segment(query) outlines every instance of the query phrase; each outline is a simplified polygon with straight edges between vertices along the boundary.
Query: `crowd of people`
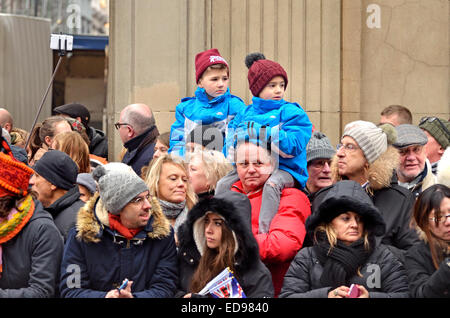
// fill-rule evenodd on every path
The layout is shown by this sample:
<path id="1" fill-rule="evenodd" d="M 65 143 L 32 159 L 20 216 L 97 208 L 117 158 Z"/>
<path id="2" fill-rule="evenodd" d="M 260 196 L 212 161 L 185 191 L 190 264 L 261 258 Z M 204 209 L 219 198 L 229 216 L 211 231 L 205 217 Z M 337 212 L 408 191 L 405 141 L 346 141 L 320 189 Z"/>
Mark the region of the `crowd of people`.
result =
<path id="1" fill-rule="evenodd" d="M 365 298 L 450 297 L 450 121 L 436 117 L 423 117 L 418 125 L 412 125 L 412 113 L 402 105 L 390 105 L 380 113 L 380 123 L 358 120 L 346 124 L 338 145 L 334 146 L 323 132 L 316 130 L 301 105 L 284 100 L 288 77 L 284 67 L 260 53 L 251 53 L 245 59 L 252 100 L 249 106 L 229 90 L 230 66 L 216 48 L 197 53 L 195 60 L 197 89 L 194 96 L 184 98 L 176 108 L 176 118 L 170 130 L 160 134 L 150 106 L 140 103 L 124 107 L 115 126 L 124 148 L 115 158 L 108 157 L 107 134 L 90 126 L 90 112 L 84 104 L 72 103 L 56 107 L 52 116 L 37 124 L 30 133 L 15 127 L 8 109 L 0 108 L 2 132 L 0 158 L 0 297 L 185 298 L 213 297 L 204 289 L 227 268 L 239 286 L 240 294 L 250 298 Z"/>

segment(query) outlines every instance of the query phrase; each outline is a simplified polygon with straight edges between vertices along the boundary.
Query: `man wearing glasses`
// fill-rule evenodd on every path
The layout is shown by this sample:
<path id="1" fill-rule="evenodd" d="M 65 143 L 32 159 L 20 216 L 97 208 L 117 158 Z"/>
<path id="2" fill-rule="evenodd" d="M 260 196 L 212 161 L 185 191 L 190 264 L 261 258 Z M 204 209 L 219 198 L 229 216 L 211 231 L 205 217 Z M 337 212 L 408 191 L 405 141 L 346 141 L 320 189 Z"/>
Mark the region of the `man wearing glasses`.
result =
<path id="1" fill-rule="evenodd" d="M 176 249 L 173 230 L 164 215 L 157 201 L 151 198 L 147 185 L 128 165 L 114 162 L 103 166 L 98 166 L 93 172 L 93 177 L 98 183 L 99 194 L 94 195 L 79 212 L 76 227 L 71 230 L 66 244 L 61 267 L 60 293 L 63 298 L 148 298 L 173 297 L 178 276 Z"/>
<path id="2" fill-rule="evenodd" d="M 114 124 L 127 151 L 123 157 L 122 162 L 132 167 L 136 174 L 140 176 L 142 167 L 143 167 L 149 164 L 153 157 L 155 143 L 159 134 L 153 114 L 150 108 L 144 104 L 132 104 L 125 107 L 120 114 L 119 121 Z"/>
<path id="3" fill-rule="evenodd" d="M 433 174 L 437 174 L 437 168 L 438 164 L 441 159 L 444 152 L 450 145 L 450 122 L 440 118 L 434 117 L 425 117 L 420 120 L 419 126 L 424 132 L 428 136 L 428 141 L 425 146 L 425 150 L 427 154 L 427 159 L 430 161 Z"/>
<path id="4" fill-rule="evenodd" d="M 312 204 L 315 194 L 322 188 L 332 185 L 331 172 L 330 164 L 332 158 L 336 152 L 326 135 L 318 131 L 314 131 L 306 147 L 308 179 L 305 187 L 303 190 L 307 195 Z"/>
<path id="5" fill-rule="evenodd" d="M 397 134 L 397 140 L 394 146 L 399 150 L 400 156 L 400 166 L 396 169 L 399 185 L 400 185 L 408 189 L 413 193 L 415 198 L 422 192 L 422 190 L 432 185 L 436 182 L 435 177 L 431 170 L 431 164 L 427 158 L 427 154 L 425 150 L 425 146 L 428 140 L 426 135 L 418 126 L 407 124 L 396 126 Z"/>

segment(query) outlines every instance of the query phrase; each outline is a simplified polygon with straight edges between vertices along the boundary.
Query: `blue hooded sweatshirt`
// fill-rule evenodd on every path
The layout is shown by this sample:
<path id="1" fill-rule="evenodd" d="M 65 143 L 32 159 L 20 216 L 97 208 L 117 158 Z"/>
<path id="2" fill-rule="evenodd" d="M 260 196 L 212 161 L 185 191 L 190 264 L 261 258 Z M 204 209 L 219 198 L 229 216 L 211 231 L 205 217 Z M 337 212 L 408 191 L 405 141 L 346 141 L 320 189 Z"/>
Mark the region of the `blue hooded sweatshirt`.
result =
<path id="1" fill-rule="evenodd" d="M 169 152 L 174 153 L 180 156 L 184 156 L 185 152 L 185 143 L 188 135 L 196 126 L 203 125 L 209 125 L 219 129 L 222 133 L 222 139 L 226 134 L 227 127 L 229 123 L 241 109 L 246 107 L 245 103 L 238 97 L 230 94 L 229 89 L 223 94 L 209 101 L 207 94 L 203 88 L 198 87 L 195 93 L 195 97 L 189 97 L 183 98 L 176 108 L 176 122 L 171 126 L 170 139 L 170 147 Z"/>
<path id="2" fill-rule="evenodd" d="M 225 145 L 226 149 L 224 151 L 226 155 L 232 154 L 238 141 L 245 139 L 251 140 L 256 138 L 262 140 L 270 140 L 271 144 L 271 150 L 279 153 L 279 168 L 288 172 L 304 187 L 308 176 L 307 171 L 306 146 L 311 136 L 312 130 L 312 125 L 306 113 L 298 103 L 291 103 L 284 100 L 268 100 L 257 97 L 253 97 L 252 101 L 253 103 L 238 113 L 228 126 L 228 133 Z M 264 137 L 259 135 L 264 133 Z"/>

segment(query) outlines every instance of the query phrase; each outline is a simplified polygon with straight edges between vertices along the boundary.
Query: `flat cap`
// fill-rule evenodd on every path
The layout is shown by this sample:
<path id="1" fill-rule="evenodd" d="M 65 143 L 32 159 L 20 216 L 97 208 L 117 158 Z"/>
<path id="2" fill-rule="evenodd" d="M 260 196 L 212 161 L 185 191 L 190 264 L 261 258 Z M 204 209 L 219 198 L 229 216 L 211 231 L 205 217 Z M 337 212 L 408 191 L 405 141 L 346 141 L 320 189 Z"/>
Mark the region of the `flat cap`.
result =
<path id="1" fill-rule="evenodd" d="M 396 127 L 397 133 L 397 141 L 393 144 L 397 148 L 402 148 L 407 147 L 413 145 L 425 145 L 428 141 L 426 134 L 417 126 L 409 124 L 403 124 Z"/>

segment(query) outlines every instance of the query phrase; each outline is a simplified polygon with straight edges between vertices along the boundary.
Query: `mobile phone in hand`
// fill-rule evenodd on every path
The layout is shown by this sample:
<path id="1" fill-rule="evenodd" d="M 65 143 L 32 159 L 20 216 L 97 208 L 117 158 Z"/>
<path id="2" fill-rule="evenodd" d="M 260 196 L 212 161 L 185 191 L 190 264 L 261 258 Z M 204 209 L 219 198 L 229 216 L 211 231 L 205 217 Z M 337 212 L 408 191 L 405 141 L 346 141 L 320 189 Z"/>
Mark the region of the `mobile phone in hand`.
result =
<path id="1" fill-rule="evenodd" d="M 358 298 L 360 294 L 360 291 L 357 284 L 352 284 L 350 287 L 350 289 L 347 295 L 348 295 L 349 298 Z"/>

